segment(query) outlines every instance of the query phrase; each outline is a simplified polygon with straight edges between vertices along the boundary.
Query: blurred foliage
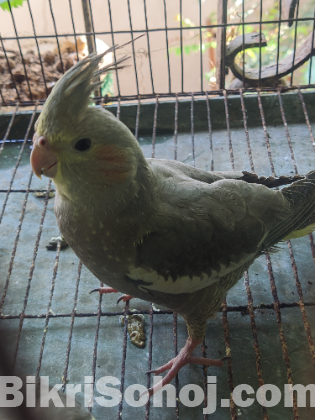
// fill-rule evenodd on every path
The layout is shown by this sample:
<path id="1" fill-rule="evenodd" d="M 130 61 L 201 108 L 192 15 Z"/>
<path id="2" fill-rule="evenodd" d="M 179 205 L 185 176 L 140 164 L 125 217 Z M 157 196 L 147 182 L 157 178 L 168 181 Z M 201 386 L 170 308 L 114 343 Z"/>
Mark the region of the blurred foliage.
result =
<path id="1" fill-rule="evenodd" d="M 265 36 L 267 42 L 267 46 L 263 47 L 260 55 L 259 48 L 247 49 L 244 54 L 244 60 L 246 68 L 252 68 L 259 67 L 260 61 L 262 66 L 269 65 L 277 60 L 278 55 L 280 60 L 293 53 L 296 38 L 296 49 L 313 30 L 314 22 L 310 21 L 300 22 L 295 23 L 289 28 L 286 23 L 278 24 L 280 17 L 278 0 L 273 2 L 262 1 L 262 21 L 271 23 L 263 23 L 260 29 L 260 25 L 253 22 L 260 22 L 260 1 L 256 0 L 244 0 L 235 0 L 233 5 L 227 9 L 227 22 L 232 25 L 227 26 L 226 36 L 227 44 L 237 36 L 242 35 L 244 27 L 244 34 L 261 31 Z M 189 36 L 183 40 L 183 53 L 187 55 L 195 53 L 205 52 L 210 48 L 216 48 L 216 28 L 205 28 L 201 30 L 201 41 L 199 29 L 194 29 L 197 25 L 188 18 L 182 16 L 182 27 L 190 27 Z M 300 4 L 298 17 L 303 18 L 307 17 L 314 18 L 314 0 L 307 0 Z M 217 23 L 216 11 L 210 14 L 207 21 L 214 25 Z M 181 55 L 181 46 L 177 44 L 169 49 L 177 55 Z M 243 66 L 243 52 L 240 52 L 236 58 L 237 65 Z M 204 77 L 208 80 L 215 75 L 215 67 L 209 72 Z M 180 15 L 176 15 L 175 19 L 180 22 Z M 299 68 L 295 73 L 302 72 Z M 245 25 L 239 25 L 244 21 Z M 185 35 L 189 32 L 185 29 Z M 305 77 L 301 73 L 301 77 Z"/>
<path id="2" fill-rule="evenodd" d="M 191 39 L 195 40 L 191 43 L 186 43 L 188 42 L 183 43 L 183 52 L 188 55 L 191 53 L 195 53 L 199 52 L 201 47 L 203 54 L 209 47 L 216 48 L 216 43 L 215 38 L 213 32 L 206 29 L 202 29 L 202 38 L 200 43 L 199 33 L 195 35 L 196 30 L 193 29 L 197 25 L 188 18 L 182 18 L 182 27 L 188 27 L 192 28 L 192 38 L 189 39 L 189 42 Z M 181 46 L 176 45 L 169 48 L 169 51 L 175 53 L 175 55 L 181 55 Z M 174 17 L 176 21 L 180 22 L 180 16 L 179 14 Z M 198 42 L 194 41 L 198 38 Z"/>
<path id="3" fill-rule="evenodd" d="M 108 72 L 110 73 L 106 73 L 103 80 L 100 88 L 102 97 L 105 97 L 105 95 L 114 96 L 114 91 L 113 76 L 113 72 Z"/>
<path id="4" fill-rule="evenodd" d="M 22 5 L 22 3 L 26 0 L 0 0 L 0 7 L 4 10 L 10 11 L 10 7 L 11 5 L 11 9 L 13 7 L 17 7 Z M 10 6 L 9 7 L 9 2 L 10 4 Z"/>
<path id="5" fill-rule="evenodd" d="M 295 44 L 295 35 L 296 37 L 296 49 L 313 30 L 313 21 L 306 21 L 304 22 L 294 22 L 290 29 L 286 23 L 282 23 L 280 27 L 278 23 L 265 23 L 261 25 L 261 31 L 265 36 L 267 42 L 267 46 L 262 48 L 261 55 L 261 65 L 265 66 L 277 61 L 278 54 L 280 60 L 293 53 Z M 245 64 L 247 68 L 252 68 L 259 67 L 260 56 L 258 48 L 247 49 L 244 55 Z M 263 2 L 262 21 L 277 21 L 280 19 L 279 6 L 279 2 L 272 8 L 265 7 Z M 242 22 L 242 0 L 237 0 L 234 5 L 229 9 L 228 14 L 230 23 L 234 21 Z M 314 17 L 314 0 L 309 0 L 299 7 L 298 18 Z M 260 3 L 256 1 L 248 1 L 244 3 L 244 9 L 251 7 L 247 12 L 251 12 L 251 22 L 259 21 L 260 13 Z M 244 33 L 260 32 L 260 25 L 244 25 Z M 243 32 L 242 25 L 235 27 L 235 36 L 242 35 Z M 241 66 L 243 62 L 243 54 L 241 51 L 236 58 L 236 62 Z M 249 22 L 245 13 L 244 21 Z"/>

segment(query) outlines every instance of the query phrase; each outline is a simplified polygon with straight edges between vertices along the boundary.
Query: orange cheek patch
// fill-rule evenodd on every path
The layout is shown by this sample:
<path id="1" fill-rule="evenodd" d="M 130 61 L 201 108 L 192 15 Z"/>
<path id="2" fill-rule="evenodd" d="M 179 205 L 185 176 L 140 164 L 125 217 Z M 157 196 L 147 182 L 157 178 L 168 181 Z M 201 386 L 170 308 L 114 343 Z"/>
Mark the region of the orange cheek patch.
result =
<path id="1" fill-rule="evenodd" d="M 101 146 L 96 146 L 94 150 L 95 150 L 96 160 L 98 163 L 100 176 L 108 183 L 118 183 L 122 182 L 127 178 L 131 165 L 130 159 L 128 159 L 128 150 L 120 148 L 114 145 L 103 145 Z"/>

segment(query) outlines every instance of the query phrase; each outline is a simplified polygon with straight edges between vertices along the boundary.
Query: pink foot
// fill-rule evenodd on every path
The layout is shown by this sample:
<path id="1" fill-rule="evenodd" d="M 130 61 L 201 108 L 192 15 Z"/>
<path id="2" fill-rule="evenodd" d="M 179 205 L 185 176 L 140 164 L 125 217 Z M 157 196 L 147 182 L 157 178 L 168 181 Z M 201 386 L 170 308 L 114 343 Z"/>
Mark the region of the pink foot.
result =
<path id="1" fill-rule="evenodd" d="M 99 294 L 115 293 L 119 293 L 119 291 L 113 288 L 109 287 L 99 287 L 101 288 L 94 289 L 89 292 L 90 294 L 94 292 L 99 292 Z M 126 295 L 122 295 L 117 301 L 117 305 L 120 301 L 126 302 L 132 299 L 133 297 L 133 296 L 125 294 Z"/>
<path id="2" fill-rule="evenodd" d="M 200 344 L 203 340 L 193 340 L 189 337 L 187 340 L 185 345 L 177 356 L 169 361 L 168 363 L 162 366 L 157 369 L 150 371 L 146 373 L 153 373 L 157 375 L 169 369 L 169 371 L 164 378 L 155 385 L 142 394 L 143 396 L 147 391 L 150 397 L 151 396 L 158 391 L 165 385 L 170 383 L 177 374 L 182 367 L 190 363 L 194 364 L 198 364 L 208 366 L 215 366 L 222 367 L 225 360 L 229 359 L 229 357 L 224 357 L 220 359 L 212 359 L 192 356 L 192 353 L 195 347 Z"/>

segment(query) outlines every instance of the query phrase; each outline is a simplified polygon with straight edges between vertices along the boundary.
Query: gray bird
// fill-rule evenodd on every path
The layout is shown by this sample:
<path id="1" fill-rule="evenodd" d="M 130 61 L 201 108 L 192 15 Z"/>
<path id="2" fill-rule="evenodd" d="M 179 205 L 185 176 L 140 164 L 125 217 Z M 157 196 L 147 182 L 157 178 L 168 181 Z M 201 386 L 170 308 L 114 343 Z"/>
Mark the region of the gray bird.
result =
<path id="1" fill-rule="evenodd" d="M 160 384 L 149 390 L 150 394 L 173 379 L 183 365 L 189 363 L 222 366 L 224 359 L 216 360 L 194 357 L 191 352 L 203 341 L 207 321 L 219 308 L 229 289 L 241 278 L 242 274 L 261 253 L 285 238 L 302 236 L 315 229 L 315 171 L 279 191 L 270 189 L 260 183 L 260 179 L 242 172 L 206 172 L 175 161 L 154 159 L 145 159 L 136 139 L 126 126 L 103 108 L 89 107 L 90 95 L 98 84 L 92 82 L 95 77 L 120 65 L 123 60 L 99 70 L 98 64 L 104 54 L 89 56 L 70 69 L 54 87 L 35 126 L 31 163 L 36 176 L 44 175 L 53 179 L 56 186 L 55 214 L 61 233 L 79 258 L 99 280 L 109 286 L 99 290 L 105 293 L 120 291 L 126 294 L 124 300 L 136 297 L 162 305 L 181 315 L 186 322 L 189 336 L 179 355 L 155 371 L 156 375 L 170 369 Z"/>

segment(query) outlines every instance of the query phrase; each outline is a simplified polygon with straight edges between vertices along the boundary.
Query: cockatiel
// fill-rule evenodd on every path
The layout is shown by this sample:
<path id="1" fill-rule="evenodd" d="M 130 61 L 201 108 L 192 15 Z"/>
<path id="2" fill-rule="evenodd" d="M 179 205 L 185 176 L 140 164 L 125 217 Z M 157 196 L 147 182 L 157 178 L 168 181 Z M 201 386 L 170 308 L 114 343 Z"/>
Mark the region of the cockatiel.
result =
<path id="1" fill-rule="evenodd" d="M 162 305 L 181 315 L 186 322 L 189 336 L 185 346 L 175 358 L 153 372 L 159 374 L 169 370 L 162 382 L 149 390 L 150 395 L 162 386 L 170 382 L 185 363 L 222 366 L 224 359 L 214 360 L 192 356 L 193 350 L 204 338 L 207 319 L 218 310 L 228 290 L 241 278 L 242 274 L 261 253 L 284 238 L 306 234 L 315 228 L 315 170 L 306 177 L 279 191 L 254 183 L 256 179 L 241 172 L 206 172 L 176 161 L 153 159 L 145 159 L 137 141 L 127 127 L 108 111 L 99 107 L 89 107 L 90 95 L 97 85 L 91 81 L 101 72 L 113 69 L 119 62 L 102 70 L 97 69 L 103 54 L 89 56 L 70 69 L 56 84 L 45 104 L 35 127 L 31 164 L 37 176 L 45 175 L 53 179 L 56 186 L 55 214 L 60 231 L 81 261 L 99 280 L 109 286 L 99 292 L 122 292 L 126 295 L 124 300 L 136 297 Z"/>

